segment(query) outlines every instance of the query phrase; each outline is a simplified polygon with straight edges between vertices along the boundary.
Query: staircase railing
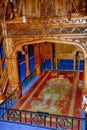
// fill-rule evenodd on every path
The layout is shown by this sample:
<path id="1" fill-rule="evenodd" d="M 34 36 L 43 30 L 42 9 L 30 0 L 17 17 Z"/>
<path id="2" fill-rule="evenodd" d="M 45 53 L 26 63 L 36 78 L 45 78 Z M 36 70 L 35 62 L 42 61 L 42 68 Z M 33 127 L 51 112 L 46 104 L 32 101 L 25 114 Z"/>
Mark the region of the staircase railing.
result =
<path id="1" fill-rule="evenodd" d="M 8 79 L 7 69 L 6 68 L 3 72 L 3 73 L 0 80 L 1 81 L 0 85 L 1 83 L 0 91 L 1 89 L 1 95 L 7 96 L 8 83 L 9 82 Z"/>
<path id="2" fill-rule="evenodd" d="M 22 86 L 22 88 L 23 88 L 28 85 L 31 80 L 36 76 L 36 71 L 33 71 L 32 73 L 21 82 Z"/>
<path id="3" fill-rule="evenodd" d="M 14 90 L 12 94 L 8 96 L 9 97 L 5 99 L 7 100 L 4 100 L 0 105 L 0 109 L 1 107 L 6 108 L 12 108 L 12 107 L 18 100 L 17 95 L 17 93 L 18 95 L 17 90 Z"/>

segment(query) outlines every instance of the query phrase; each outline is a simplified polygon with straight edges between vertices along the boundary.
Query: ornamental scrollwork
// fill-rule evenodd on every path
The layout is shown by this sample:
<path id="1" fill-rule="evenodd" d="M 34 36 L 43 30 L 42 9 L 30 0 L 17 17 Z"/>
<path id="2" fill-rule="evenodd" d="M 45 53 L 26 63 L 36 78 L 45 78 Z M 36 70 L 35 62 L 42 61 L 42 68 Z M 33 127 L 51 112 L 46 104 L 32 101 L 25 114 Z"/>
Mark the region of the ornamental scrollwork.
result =
<path id="1" fill-rule="evenodd" d="M 71 28 L 46 28 L 42 29 L 44 28 L 40 29 L 27 29 L 15 30 L 17 29 L 13 30 L 8 31 L 8 32 L 10 36 L 23 35 L 36 35 L 40 34 L 38 35 L 47 34 L 49 35 L 54 34 L 86 34 L 87 32 L 87 27 L 81 27 L 75 28 L 69 27 Z"/>

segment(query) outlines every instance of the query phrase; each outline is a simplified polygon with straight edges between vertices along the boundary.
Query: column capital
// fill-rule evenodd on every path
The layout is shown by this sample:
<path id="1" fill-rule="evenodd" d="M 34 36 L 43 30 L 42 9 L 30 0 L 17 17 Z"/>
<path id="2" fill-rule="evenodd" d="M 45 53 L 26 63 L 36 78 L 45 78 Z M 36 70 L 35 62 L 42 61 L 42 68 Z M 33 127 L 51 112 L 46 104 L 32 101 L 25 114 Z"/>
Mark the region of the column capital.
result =
<path id="1" fill-rule="evenodd" d="M 28 45 L 25 45 L 24 47 L 25 55 L 28 54 Z"/>

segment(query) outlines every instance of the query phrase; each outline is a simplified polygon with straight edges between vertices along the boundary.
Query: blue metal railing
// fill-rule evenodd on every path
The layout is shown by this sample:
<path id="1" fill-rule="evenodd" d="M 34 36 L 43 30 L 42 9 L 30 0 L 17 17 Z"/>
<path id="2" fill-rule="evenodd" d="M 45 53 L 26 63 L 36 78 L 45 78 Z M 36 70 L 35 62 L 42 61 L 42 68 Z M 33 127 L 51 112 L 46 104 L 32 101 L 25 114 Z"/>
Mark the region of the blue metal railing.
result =
<path id="1" fill-rule="evenodd" d="M 36 76 L 36 72 L 34 70 L 32 73 L 21 82 L 22 86 L 22 89 L 26 87 L 32 79 Z"/>

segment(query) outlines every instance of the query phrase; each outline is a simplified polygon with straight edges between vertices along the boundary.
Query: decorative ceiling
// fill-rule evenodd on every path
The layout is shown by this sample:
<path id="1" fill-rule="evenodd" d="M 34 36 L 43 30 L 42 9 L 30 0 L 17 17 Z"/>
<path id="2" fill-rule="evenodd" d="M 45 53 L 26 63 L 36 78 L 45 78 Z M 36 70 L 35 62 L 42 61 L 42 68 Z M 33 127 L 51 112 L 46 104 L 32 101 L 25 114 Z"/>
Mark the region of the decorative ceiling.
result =
<path id="1" fill-rule="evenodd" d="M 64 41 L 66 38 L 69 43 L 69 40 L 73 42 L 74 41 L 78 42 L 79 41 L 83 41 L 81 44 L 83 43 L 85 47 L 85 45 L 87 40 L 86 35 L 87 37 L 87 0 L 1 0 L 0 3 L 0 21 L 1 25 L 0 32 L 2 37 L 2 35 L 9 38 L 13 43 L 12 47 L 13 46 L 17 45 L 17 43 L 24 42 L 31 42 L 39 39 L 41 40 L 48 41 L 54 39 L 56 40 L 57 38 L 57 41 L 62 39 L 64 43 Z M 66 37 L 64 36 L 69 36 L 71 37 Z M 78 41 L 76 41 L 77 38 Z M 9 44 L 11 43 L 6 43 Z"/>
<path id="2" fill-rule="evenodd" d="M 1 0 L 0 3 L 0 18 L 4 17 L 5 14 L 5 18 L 11 20 L 9 19 L 14 19 L 15 17 L 19 17 L 24 15 L 28 17 L 55 17 L 53 16 L 58 17 L 63 17 L 68 16 L 69 18 L 71 14 L 78 13 L 81 15 L 87 15 L 87 0 Z"/>

